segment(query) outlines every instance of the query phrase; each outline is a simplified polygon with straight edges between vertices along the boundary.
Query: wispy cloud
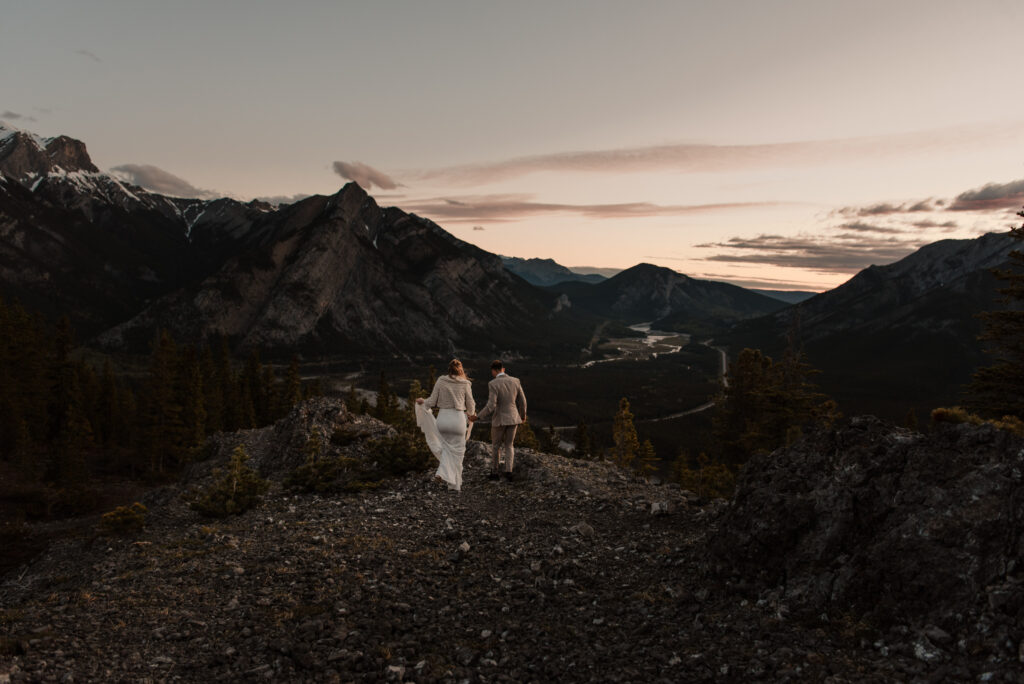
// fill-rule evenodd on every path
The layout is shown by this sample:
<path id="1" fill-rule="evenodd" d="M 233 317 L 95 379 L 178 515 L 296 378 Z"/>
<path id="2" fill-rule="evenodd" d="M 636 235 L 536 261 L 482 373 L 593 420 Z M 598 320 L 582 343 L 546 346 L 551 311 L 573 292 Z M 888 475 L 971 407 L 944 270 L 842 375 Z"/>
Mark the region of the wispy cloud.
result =
<path id="1" fill-rule="evenodd" d="M 356 182 L 365 190 L 370 190 L 375 186 L 388 191 L 399 187 L 398 183 L 388 175 L 364 163 L 357 161 L 353 162 L 335 161 L 333 165 L 334 172 L 345 179 Z"/>
<path id="2" fill-rule="evenodd" d="M 928 240 L 882 237 L 874 238 L 849 233 L 829 236 L 799 236 L 761 235 L 751 238 L 734 237 L 724 242 L 695 245 L 699 248 L 723 250 L 718 253 L 705 257 L 705 261 L 735 263 L 762 264 L 800 268 L 825 273 L 853 273 L 873 264 L 885 264 L 901 259 L 925 244 Z"/>
<path id="3" fill-rule="evenodd" d="M 500 223 L 534 216 L 552 214 L 575 214 L 594 219 L 636 218 L 680 215 L 739 209 L 753 209 L 776 205 L 780 203 L 747 202 L 688 205 L 660 205 L 647 202 L 635 202 L 604 204 L 570 204 L 531 201 L 531 195 L 515 194 L 499 194 L 449 198 L 437 198 L 408 203 L 404 208 L 439 221 L 479 223 L 483 222 Z"/>
<path id="4" fill-rule="evenodd" d="M 850 231 L 857 233 L 897 234 L 905 233 L 905 230 L 901 228 L 877 225 L 860 222 L 844 223 L 839 228 Z"/>
<path id="5" fill-rule="evenodd" d="M 147 190 L 161 194 L 175 197 L 211 199 L 223 196 L 213 191 L 197 188 L 187 181 L 155 166 L 139 164 L 123 164 L 109 169 L 113 174 Z"/>
<path id="6" fill-rule="evenodd" d="M 34 122 L 38 120 L 34 117 L 9 110 L 4 110 L 0 115 L 0 119 L 4 119 L 10 121 L 21 121 Z"/>
<path id="7" fill-rule="evenodd" d="M 85 57 L 97 63 L 101 63 L 102 61 L 96 54 L 91 51 L 84 49 L 75 50 L 75 54 Z"/>
<path id="8" fill-rule="evenodd" d="M 867 218 L 929 211 L 933 211 L 941 207 L 941 203 L 933 199 L 911 201 L 899 204 L 882 203 L 861 207 L 843 207 L 832 213 L 838 216 Z"/>
<path id="9" fill-rule="evenodd" d="M 980 188 L 967 191 L 958 195 L 948 208 L 952 211 L 989 211 L 1007 209 L 1019 209 L 1024 203 L 1024 179 L 1003 183 L 989 183 Z"/>
<path id="10" fill-rule="evenodd" d="M 663 171 L 683 173 L 718 172 L 803 165 L 831 164 L 852 159 L 914 153 L 942 147 L 971 145 L 1004 133 L 1004 127 L 967 127 L 888 136 L 746 145 L 677 144 L 587 151 L 570 151 L 405 173 L 403 178 L 459 185 L 478 185 L 502 181 L 531 173 L 544 172 L 623 173 Z"/>

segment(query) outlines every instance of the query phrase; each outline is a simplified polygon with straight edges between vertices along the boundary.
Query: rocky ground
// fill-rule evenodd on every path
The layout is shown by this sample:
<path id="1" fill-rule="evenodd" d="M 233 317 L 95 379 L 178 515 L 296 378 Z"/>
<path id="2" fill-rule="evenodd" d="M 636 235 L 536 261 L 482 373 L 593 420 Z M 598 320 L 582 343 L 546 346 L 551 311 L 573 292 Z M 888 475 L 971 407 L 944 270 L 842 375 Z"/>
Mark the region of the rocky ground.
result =
<path id="1" fill-rule="evenodd" d="M 150 494 L 148 526 L 130 537 L 88 535 L 59 542 L 31 564 L 7 574 L 0 585 L 0 681 L 368 681 L 536 682 L 820 681 L 841 682 L 940 681 L 1024 681 L 1016 654 L 960 648 L 951 635 L 895 618 L 885 627 L 833 605 L 818 614 L 788 609 L 786 591 L 755 576 L 724 571 L 720 553 L 709 553 L 724 518 L 730 535 L 742 527 L 728 504 L 700 502 L 677 487 L 635 481 L 611 466 L 521 450 L 514 482 L 487 481 L 484 443 L 473 442 L 466 458 L 464 491 L 452 492 L 426 472 L 392 480 L 377 490 L 327 497 L 288 494 L 277 481 L 260 506 L 237 517 L 210 522 L 188 508 L 176 486 Z M 264 434 L 263 445 L 301 442 L 293 424 Z M 329 406 L 323 405 L 299 421 L 323 420 Z M 356 419 L 336 411 L 338 421 L 353 423 Z M 260 435 L 246 437 L 257 452 Z"/>

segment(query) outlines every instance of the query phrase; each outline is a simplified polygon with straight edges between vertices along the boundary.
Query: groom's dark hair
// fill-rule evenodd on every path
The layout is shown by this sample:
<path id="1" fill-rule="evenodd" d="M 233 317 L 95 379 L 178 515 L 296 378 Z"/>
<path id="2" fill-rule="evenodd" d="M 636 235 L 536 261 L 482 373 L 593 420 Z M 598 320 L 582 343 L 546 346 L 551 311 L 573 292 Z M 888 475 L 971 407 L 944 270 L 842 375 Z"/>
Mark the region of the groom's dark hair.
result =
<path id="1" fill-rule="evenodd" d="M 494 360 L 489 367 L 493 370 L 500 371 L 504 369 L 504 366 L 502 360 Z"/>

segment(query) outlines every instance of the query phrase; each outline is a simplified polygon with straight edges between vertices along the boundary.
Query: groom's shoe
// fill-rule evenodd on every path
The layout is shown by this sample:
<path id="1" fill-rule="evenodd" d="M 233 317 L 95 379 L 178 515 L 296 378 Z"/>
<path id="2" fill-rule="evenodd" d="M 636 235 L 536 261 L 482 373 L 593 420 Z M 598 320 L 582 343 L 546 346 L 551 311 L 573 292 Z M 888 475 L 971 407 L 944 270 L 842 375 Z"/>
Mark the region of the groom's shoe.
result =
<path id="1" fill-rule="evenodd" d="M 488 479 L 494 481 L 498 480 L 500 476 L 498 472 L 492 472 L 488 474 Z"/>
<path id="2" fill-rule="evenodd" d="M 510 482 L 514 481 L 515 477 L 512 471 L 506 471 L 504 474 L 505 479 Z"/>

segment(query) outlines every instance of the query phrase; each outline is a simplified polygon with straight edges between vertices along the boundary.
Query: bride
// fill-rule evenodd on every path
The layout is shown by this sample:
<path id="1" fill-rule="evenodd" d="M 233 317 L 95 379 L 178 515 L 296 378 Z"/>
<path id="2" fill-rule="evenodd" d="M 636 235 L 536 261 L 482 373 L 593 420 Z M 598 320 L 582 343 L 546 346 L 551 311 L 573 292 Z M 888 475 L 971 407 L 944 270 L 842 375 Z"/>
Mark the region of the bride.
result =
<path id="1" fill-rule="evenodd" d="M 429 448 L 440 462 L 436 475 L 448 483 L 449 489 L 460 490 L 462 482 L 462 469 L 466 443 L 473 422 L 476 418 L 470 380 L 466 375 L 461 362 L 454 358 L 449 364 L 446 374 L 437 379 L 428 399 L 417 398 L 415 408 L 416 422 L 424 434 Z M 439 409 L 436 419 L 431 410 L 435 407 Z"/>

